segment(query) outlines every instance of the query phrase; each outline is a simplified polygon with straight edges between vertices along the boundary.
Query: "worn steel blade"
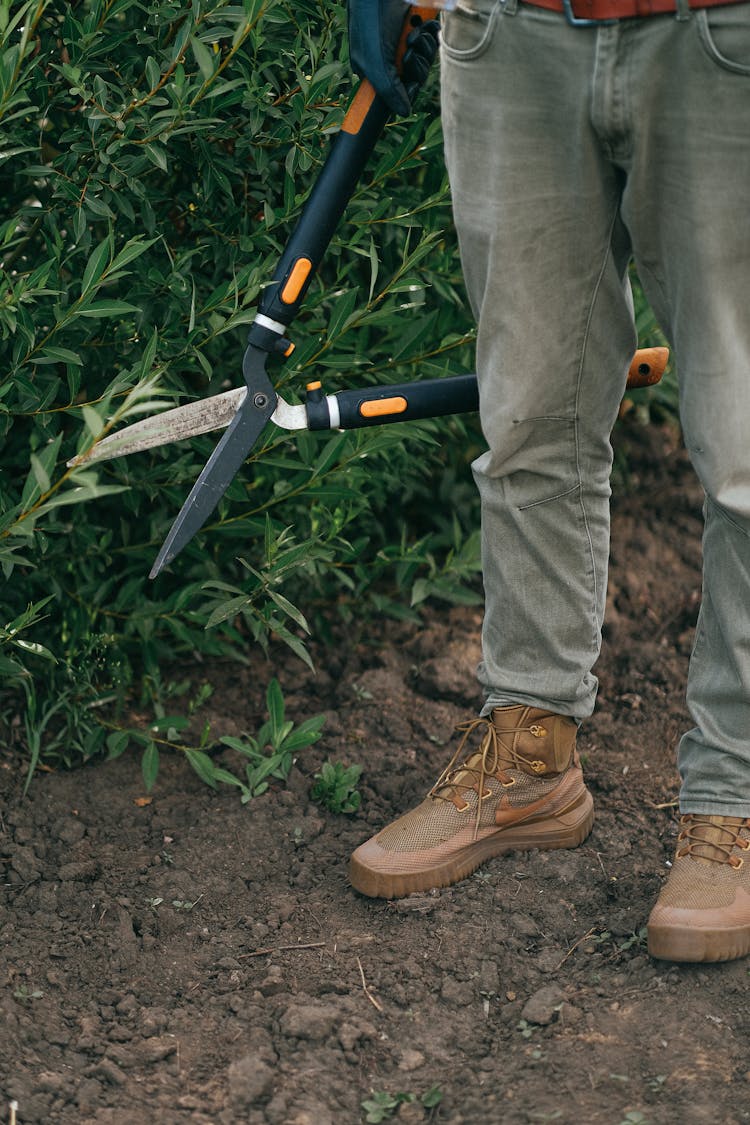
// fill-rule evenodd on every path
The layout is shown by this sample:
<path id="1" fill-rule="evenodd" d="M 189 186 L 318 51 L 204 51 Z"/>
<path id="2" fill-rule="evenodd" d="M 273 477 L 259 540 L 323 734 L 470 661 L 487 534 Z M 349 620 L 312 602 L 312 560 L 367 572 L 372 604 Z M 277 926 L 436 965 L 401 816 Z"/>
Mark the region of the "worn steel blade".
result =
<path id="1" fill-rule="evenodd" d="M 265 354 L 251 347 L 246 353 L 243 369 L 247 384 L 247 393 L 235 415 L 201 473 L 172 526 L 160 550 L 150 573 L 150 578 L 155 578 L 184 548 L 200 529 L 214 510 L 276 408 L 276 395 L 265 371 Z"/>
<path id="2" fill-rule="evenodd" d="M 247 388 L 243 386 L 221 394 L 173 408 L 141 420 L 116 433 L 110 434 L 94 445 L 90 451 L 72 459 L 67 465 L 74 467 L 126 455 L 213 431 L 228 426 L 247 394 Z"/>
<path id="3" fill-rule="evenodd" d="M 148 417 L 102 439 L 87 452 L 68 461 L 68 467 L 76 467 L 131 454 L 194 437 L 228 426 L 247 394 L 247 387 L 242 387 L 167 410 L 160 414 Z M 277 395 L 276 407 L 270 419 L 281 428 L 291 430 L 305 429 L 307 425 L 305 405 L 292 405 Z"/>

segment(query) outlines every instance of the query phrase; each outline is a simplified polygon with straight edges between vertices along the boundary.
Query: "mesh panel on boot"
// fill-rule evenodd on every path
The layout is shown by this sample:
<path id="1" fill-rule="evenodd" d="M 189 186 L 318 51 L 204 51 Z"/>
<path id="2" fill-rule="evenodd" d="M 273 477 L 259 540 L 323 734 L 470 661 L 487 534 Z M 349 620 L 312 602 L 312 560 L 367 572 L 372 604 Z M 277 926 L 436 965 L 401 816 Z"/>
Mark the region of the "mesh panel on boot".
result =
<path id="1" fill-rule="evenodd" d="M 398 819 L 379 833 L 377 838 L 380 846 L 391 851 L 413 851 L 436 846 L 446 841 L 464 828 L 476 823 L 477 792 L 471 791 L 462 794 L 469 807 L 461 813 L 452 802 L 428 797 L 418 806 Z M 492 827 L 495 822 L 495 811 L 502 789 L 494 779 L 486 779 L 486 787 L 492 790 L 494 798 L 486 798 L 482 803 L 480 827 Z"/>
<path id="2" fill-rule="evenodd" d="M 739 871 L 728 864 L 712 863 L 710 867 L 687 857 L 677 859 L 659 896 L 659 906 L 693 909 L 713 909 L 732 905 L 739 885 L 750 895 L 750 867 L 747 863 Z"/>
<path id="3" fill-rule="evenodd" d="M 520 771 L 508 771 L 510 777 L 516 779 L 516 785 L 505 790 L 509 803 L 513 808 L 529 804 L 546 796 L 560 783 L 561 777 L 557 776 L 547 780 L 542 777 L 528 775 Z"/>
<path id="4" fill-rule="evenodd" d="M 378 834 L 378 844 L 387 851 L 415 851 L 433 847 L 445 842 L 465 828 L 476 825 L 477 794 L 475 790 L 461 790 L 461 797 L 469 806 L 461 813 L 451 801 L 428 797 L 418 806 L 398 819 Z M 485 790 L 490 789 L 492 796 L 483 799 L 479 828 L 491 828 L 495 826 L 495 812 L 502 797 L 507 795 L 510 806 L 517 807 L 527 805 L 549 794 L 561 782 L 559 777 L 548 780 L 529 776 L 520 771 L 510 771 L 510 775 L 516 779 L 516 785 L 505 788 L 493 777 L 485 777 Z"/>

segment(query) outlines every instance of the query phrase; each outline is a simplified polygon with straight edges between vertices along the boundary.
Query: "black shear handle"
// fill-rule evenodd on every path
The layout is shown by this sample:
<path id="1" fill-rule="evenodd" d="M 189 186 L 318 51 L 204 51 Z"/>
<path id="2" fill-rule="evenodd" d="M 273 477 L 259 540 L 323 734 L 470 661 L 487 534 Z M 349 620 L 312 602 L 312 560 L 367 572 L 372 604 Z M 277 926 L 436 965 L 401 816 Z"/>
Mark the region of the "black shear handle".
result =
<path id="1" fill-rule="evenodd" d="M 272 280 L 264 290 L 259 306 L 259 313 L 269 320 L 288 327 L 298 313 L 304 296 L 391 112 L 385 100 L 377 94 L 368 79 L 360 83 L 326 161 L 305 204 L 301 217 L 286 246 Z M 402 42 L 405 47 L 407 36 L 432 13 L 410 10 L 405 22 Z M 250 331 L 249 342 L 266 350 L 268 339 L 266 329 L 255 323 Z M 409 82 L 409 94 L 414 95 L 419 82 Z"/>
<path id="2" fill-rule="evenodd" d="M 343 390 L 331 396 L 325 396 L 319 383 L 308 385 L 306 404 L 308 425 L 311 430 L 339 428 L 351 429 L 399 421 L 415 420 L 459 413 L 475 412 L 478 408 L 478 387 L 475 373 L 377 387 Z"/>

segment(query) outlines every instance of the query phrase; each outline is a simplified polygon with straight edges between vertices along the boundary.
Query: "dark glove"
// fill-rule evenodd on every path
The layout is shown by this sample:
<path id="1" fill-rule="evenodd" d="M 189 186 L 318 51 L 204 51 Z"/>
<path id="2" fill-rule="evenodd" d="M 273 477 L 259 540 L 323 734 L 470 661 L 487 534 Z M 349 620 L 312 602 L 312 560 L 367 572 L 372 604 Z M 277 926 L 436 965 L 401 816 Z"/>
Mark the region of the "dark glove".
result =
<path id="1" fill-rule="evenodd" d="M 347 0 L 350 59 L 354 72 L 368 79 L 394 112 L 405 115 L 411 111 L 411 98 L 424 81 L 437 49 L 438 25 L 436 21 L 420 22 L 417 11 L 412 14 L 416 25 L 407 38 L 407 49 L 402 62 L 403 78 L 398 74 L 396 56 L 405 22 L 411 13 L 404 0 Z"/>

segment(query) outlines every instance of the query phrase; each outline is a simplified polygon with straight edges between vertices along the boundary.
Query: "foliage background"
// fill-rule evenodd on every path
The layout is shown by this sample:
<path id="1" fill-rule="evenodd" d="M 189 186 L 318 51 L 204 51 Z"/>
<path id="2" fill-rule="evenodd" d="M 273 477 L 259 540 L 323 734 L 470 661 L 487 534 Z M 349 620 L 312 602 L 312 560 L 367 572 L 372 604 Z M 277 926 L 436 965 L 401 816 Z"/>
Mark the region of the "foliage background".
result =
<path id="1" fill-rule="evenodd" d="M 320 606 L 334 606 L 352 624 L 373 613 L 413 614 L 424 599 L 478 600 L 477 505 L 468 465 L 482 445 L 476 418 L 464 417 L 324 436 L 271 433 L 230 488 L 216 516 L 167 573 L 152 584 L 147 577 L 155 552 L 216 441 L 215 435 L 86 469 L 69 470 L 65 462 L 114 427 L 161 403 L 186 402 L 239 384 L 244 339 L 261 287 L 269 279 L 351 95 L 343 4 L 322 0 L 246 0 L 242 4 L 84 0 L 69 4 L 35 1 L 0 5 L 0 424 L 4 444 L 0 482 L 0 562 L 5 580 L 0 635 L 0 723 L 21 713 L 30 761 L 75 764 L 103 751 L 120 754 L 131 738 L 108 719 L 136 692 L 164 726 L 168 697 L 185 689 L 159 671 L 195 654 L 242 659 L 249 645 L 281 637 L 299 659 L 307 659 L 303 640 L 310 628 L 326 629 Z M 412 118 L 391 123 L 333 241 L 293 332 L 298 350 L 274 378 L 292 402 L 313 373 L 328 389 L 471 370 L 473 327 L 463 292 L 442 157 L 435 73 Z M 650 315 L 638 297 L 642 336 L 654 338 Z M 155 777 L 154 742 L 144 742 L 147 780 Z"/>

